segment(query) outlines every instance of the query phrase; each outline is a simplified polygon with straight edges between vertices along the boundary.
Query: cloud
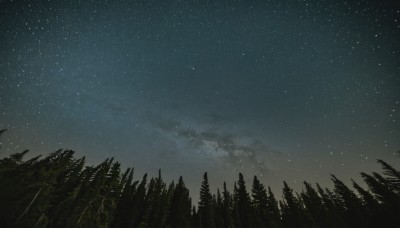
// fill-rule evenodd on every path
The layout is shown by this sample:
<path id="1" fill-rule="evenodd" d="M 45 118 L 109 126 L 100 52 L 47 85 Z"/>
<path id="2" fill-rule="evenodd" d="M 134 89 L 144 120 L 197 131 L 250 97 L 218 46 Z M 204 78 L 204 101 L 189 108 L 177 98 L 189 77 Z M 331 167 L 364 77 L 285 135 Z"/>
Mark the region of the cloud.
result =
<path id="1" fill-rule="evenodd" d="M 257 172 L 262 173 L 270 172 L 273 166 L 271 161 L 274 154 L 281 153 L 278 151 L 272 149 L 259 140 L 251 138 L 223 130 L 219 128 L 214 128 L 200 129 L 201 127 L 197 129 L 184 126 L 180 121 L 164 120 L 157 123 L 157 128 L 173 137 L 178 141 L 189 144 L 206 155 L 214 159 L 229 163 L 238 169 L 255 169 Z"/>

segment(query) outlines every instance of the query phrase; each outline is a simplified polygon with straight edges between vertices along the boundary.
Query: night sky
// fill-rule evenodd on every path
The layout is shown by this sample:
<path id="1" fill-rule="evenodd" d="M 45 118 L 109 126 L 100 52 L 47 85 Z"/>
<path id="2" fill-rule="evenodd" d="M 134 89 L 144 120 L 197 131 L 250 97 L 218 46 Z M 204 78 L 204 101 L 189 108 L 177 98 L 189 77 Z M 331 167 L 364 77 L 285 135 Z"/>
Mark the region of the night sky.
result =
<path id="1" fill-rule="evenodd" d="M 399 168 L 400 160 L 396 152 L 400 149 L 400 7 L 396 4 L 383 3 L 379 1 L 338 1 L 334 0 L 268 1 L 211 0 L 151 1 L 9 1 L 0 1 L 0 129 L 7 128 L 8 132 L 2 136 L 1 157 L 27 149 L 31 149 L 31 155 L 47 154 L 61 148 L 75 150 L 78 156 L 86 156 L 90 165 L 112 156 L 126 167 L 134 166 L 137 180 L 147 171 L 153 177 L 161 167 L 165 181 L 176 180 L 182 175 L 196 201 L 203 172 L 208 171 L 212 189 L 221 188 L 224 179 L 230 187 L 242 171 L 248 183 L 255 174 L 278 194 L 285 179 L 292 188 L 299 189 L 303 180 L 329 187 L 329 174 L 334 173 L 347 184 L 351 177 L 359 181 L 359 172 L 380 171 L 375 159 L 380 158 Z"/>

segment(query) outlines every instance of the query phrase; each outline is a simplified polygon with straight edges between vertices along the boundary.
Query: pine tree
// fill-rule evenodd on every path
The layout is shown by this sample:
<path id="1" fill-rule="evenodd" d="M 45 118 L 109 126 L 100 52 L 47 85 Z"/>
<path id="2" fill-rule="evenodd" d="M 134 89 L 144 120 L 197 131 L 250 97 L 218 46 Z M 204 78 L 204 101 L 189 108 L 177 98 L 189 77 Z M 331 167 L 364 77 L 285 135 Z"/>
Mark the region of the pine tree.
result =
<path id="1" fill-rule="evenodd" d="M 254 211 L 254 226 L 257 227 L 266 227 L 270 225 L 270 220 L 268 210 L 268 197 L 267 192 L 263 184 L 261 184 L 259 180 L 258 181 L 257 176 L 254 176 L 253 180 L 252 191 L 251 189 L 253 199 L 252 204 Z"/>
<path id="2" fill-rule="evenodd" d="M 354 180 L 352 180 L 353 186 L 357 191 L 361 197 L 362 202 L 364 209 L 365 207 L 365 212 L 367 216 L 371 222 L 371 227 L 377 227 L 381 225 L 379 222 L 379 216 L 383 216 L 380 212 L 380 207 L 379 203 L 372 194 L 368 191 L 359 186 Z"/>
<path id="3" fill-rule="evenodd" d="M 383 219 L 380 219 L 380 221 L 384 221 L 386 224 L 391 225 L 390 227 L 400 227 L 400 222 L 398 218 L 398 213 L 397 213 L 400 209 L 400 202 L 399 195 L 395 194 L 390 188 L 384 179 L 384 178 L 377 174 L 373 176 L 363 173 L 361 173 L 362 177 L 369 187 L 369 188 L 374 194 L 377 199 L 381 202 L 380 207 L 380 214 Z"/>
<path id="4" fill-rule="evenodd" d="M 164 227 L 165 225 L 168 212 L 170 197 L 171 199 L 174 186 L 173 184 L 167 189 L 165 184 L 162 179 L 161 174 L 161 170 L 159 170 L 159 174 L 158 178 L 154 179 L 152 178 L 149 184 L 147 193 L 145 201 L 145 206 L 142 211 L 144 211 L 139 227 Z"/>
<path id="5" fill-rule="evenodd" d="M 234 182 L 233 194 L 232 199 L 232 216 L 234 227 L 242 227 L 241 216 L 240 216 L 238 203 L 239 201 L 239 194 L 236 182 Z"/>
<path id="6" fill-rule="evenodd" d="M 387 176 L 385 179 L 386 179 L 386 183 L 388 184 L 389 188 L 395 192 L 399 195 L 400 195 L 400 171 L 397 170 L 393 167 L 384 161 L 379 159 L 378 158 L 378 163 L 380 163 L 384 171 L 383 174 Z"/>
<path id="7" fill-rule="evenodd" d="M 22 213 L 20 213 L 16 220 L 17 226 L 22 226 L 35 224 L 43 226 L 46 226 L 49 220 L 48 216 L 52 206 L 52 202 L 56 193 L 60 189 L 59 187 L 64 180 L 65 171 L 73 162 L 73 156 L 74 152 L 69 150 L 63 151 L 59 150 L 40 160 L 35 160 L 35 162 L 30 161 L 27 163 L 20 164 L 20 168 L 26 172 L 24 179 L 25 184 L 30 183 L 29 187 L 24 190 L 24 195 L 28 197 L 32 197 L 26 207 L 21 205 L 21 209 L 25 208 Z"/>
<path id="8" fill-rule="evenodd" d="M 365 189 L 352 180 L 356 194 L 341 181 L 332 175 L 334 190 L 322 189 L 318 183 L 316 190 L 309 183 L 304 182 L 305 187 L 300 195 L 294 193 L 292 189 L 284 182 L 283 199 L 280 203 L 281 211 L 270 187 L 266 190 L 262 183 L 254 176 L 250 197 L 246 189 L 243 175 L 239 173 L 239 180 L 235 185 L 231 196 L 224 182 L 222 194 L 218 189 L 216 195 L 211 195 L 206 172 L 204 175 L 200 193 L 198 212 L 191 204 L 190 194 L 181 177 L 176 186 L 173 181 L 169 186 L 162 180 L 160 170 L 157 178 L 151 178 L 149 184 L 145 174 L 141 182 L 133 180 L 133 169 L 128 169 L 122 174 L 118 162 L 108 159 L 96 166 L 85 166 L 85 158 L 76 159 L 72 150 L 59 150 L 45 157 L 37 156 L 25 161 L 24 156 L 28 151 L 14 154 L 0 160 L 0 223 L 2 227 L 154 227 L 178 228 L 221 227 L 231 228 L 250 227 L 400 227 L 398 216 L 400 210 L 399 171 L 382 160 L 378 160 L 384 170 L 383 175 L 376 173 L 368 174 L 360 173 L 369 189 Z"/>
<path id="9" fill-rule="evenodd" d="M 335 203 L 336 199 L 337 198 L 333 192 L 326 188 L 325 191 L 317 182 L 316 187 L 317 185 L 317 190 L 322 200 L 326 213 L 327 226 L 330 227 L 347 227 L 346 223 L 343 217 L 343 215 L 341 209 L 336 202 Z"/>
<path id="10" fill-rule="evenodd" d="M 328 218 L 327 217 L 327 210 L 324 205 L 323 202 L 322 198 L 319 196 L 317 191 L 312 187 L 310 183 L 306 182 L 304 182 L 305 188 L 301 194 L 302 201 L 306 209 L 317 223 L 319 227 L 332 227 Z"/>
<path id="11" fill-rule="evenodd" d="M 199 218 L 200 222 L 200 227 L 203 228 L 211 228 L 215 227 L 215 224 L 213 220 L 213 213 L 212 196 L 210 192 L 208 180 L 207 173 L 204 173 L 203 180 L 200 191 L 200 199 L 198 209 Z"/>
<path id="12" fill-rule="evenodd" d="M 240 221 L 241 227 L 245 228 L 254 226 L 253 225 L 253 218 L 252 214 L 253 212 L 251 204 L 251 200 L 248 191 L 247 193 L 245 182 L 242 174 L 240 173 L 239 172 L 239 177 L 237 191 L 237 203 L 236 201 L 238 213 Z"/>
<path id="13" fill-rule="evenodd" d="M 80 191 L 81 183 L 81 174 L 84 168 L 85 159 L 84 157 L 79 159 L 75 159 L 67 166 L 62 174 L 59 178 L 61 179 L 54 192 L 54 198 L 53 196 L 51 202 L 52 207 L 48 209 L 48 214 L 51 219 L 49 221 L 49 227 L 62 227 L 70 218 L 70 214 L 72 205 L 76 199 Z"/>
<path id="14" fill-rule="evenodd" d="M 120 186 L 121 190 L 121 194 L 117 204 L 117 206 L 115 214 L 114 219 L 112 222 L 111 227 L 126 227 L 128 224 L 128 218 L 130 218 L 133 209 L 133 199 L 137 189 L 138 181 L 133 182 L 133 170 L 134 169 L 128 168 L 123 175 L 122 180 Z"/>
<path id="15" fill-rule="evenodd" d="M 76 200 L 75 201 L 71 215 L 71 219 L 67 223 L 68 226 L 83 226 L 100 227 L 109 226 L 114 216 L 114 211 L 116 207 L 115 199 L 112 195 L 108 188 L 108 183 L 118 182 L 118 180 L 110 180 L 109 176 L 111 168 L 113 165 L 113 159 L 106 159 L 106 160 L 86 173 L 84 178 L 87 180 L 81 187 Z M 119 174 L 118 176 L 113 178 L 119 178 Z M 119 165 L 115 166 L 119 168 Z"/>
<path id="16" fill-rule="evenodd" d="M 196 207 L 194 206 L 193 205 L 192 210 L 191 223 L 191 227 L 194 228 L 200 228 L 200 220 L 199 215 L 197 210 L 196 212 Z"/>
<path id="17" fill-rule="evenodd" d="M 136 187 L 139 182 L 135 182 L 129 186 L 129 181 L 127 184 L 122 193 L 122 198 L 118 207 L 116 218 L 114 219 L 112 227 L 128 227 L 126 228 L 136 227 L 140 224 L 142 217 L 144 213 L 143 209 L 145 208 L 146 187 L 147 181 L 147 174 L 145 174 L 142 179 L 141 183 Z"/>
<path id="18" fill-rule="evenodd" d="M 309 214 L 305 211 L 301 202 L 299 198 L 294 196 L 293 191 L 287 184 L 288 183 L 284 182 L 283 195 L 283 201 L 281 202 L 282 218 L 283 226 L 286 227 L 316 227 L 316 223 Z"/>
<path id="19" fill-rule="evenodd" d="M 27 181 L 25 184 L 25 188 L 23 189 L 19 188 L 21 187 L 23 182 L 19 182 L 27 176 L 27 172 L 20 172 L 23 157 L 28 151 L 29 150 L 19 153 L 14 154 L 0 160 L 0 181 L 1 185 L 0 190 L 0 221 L 3 226 L 8 227 L 13 227 L 16 217 L 18 213 L 21 201 L 24 196 L 24 191 L 29 183 Z"/>
<path id="20" fill-rule="evenodd" d="M 267 210 L 269 220 L 270 218 L 269 226 L 274 228 L 283 226 L 282 225 L 281 220 L 281 215 L 279 207 L 278 202 L 275 197 L 270 187 L 268 187 Z"/>
<path id="21" fill-rule="evenodd" d="M 189 191 L 185 186 L 185 185 L 181 176 L 174 190 L 171 202 L 171 204 L 169 212 L 169 227 L 184 228 L 190 227 L 191 213 L 192 204 L 191 206 L 191 200 L 189 196 Z"/>
<path id="22" fill-rule="evenodd" d="M 331 175 L 331 179 L 334 184 L 334 190 L 336 197 L 336 204 L 338 204 L 341 211 L 347 224 L 352 227 L 357 226 L 365 227 L 369 227 L 369 222 L 367 217 L 366 219 L 366 214 L 361 201 L 354 192 L 347 187 L 343 182 L 338 179 L 333 175 Z"/>
<path id="23" fill-rule="evenodd" d="M 222 205 L 223 211 L 223 227 L 226 228 L 233 228 L 232 210 L 233 210 L 232 200 L 232 196 L 231 195 L 227 189 L 226 184 L 226 182 L 224 182 L 223 187 L 223 203 L 222 201 L 223 207 Z"/>
<path id="24" fill-rule="evenodd" d="M 215 217 L 213 218 L 216 227 L 224 227 L 224 212 L 223 203 L 223 199 L 219 190 L 218 188 L 217 191 L 217 195 L 213 195 L 213 199 L 214 211 L 213 216 Z"/>

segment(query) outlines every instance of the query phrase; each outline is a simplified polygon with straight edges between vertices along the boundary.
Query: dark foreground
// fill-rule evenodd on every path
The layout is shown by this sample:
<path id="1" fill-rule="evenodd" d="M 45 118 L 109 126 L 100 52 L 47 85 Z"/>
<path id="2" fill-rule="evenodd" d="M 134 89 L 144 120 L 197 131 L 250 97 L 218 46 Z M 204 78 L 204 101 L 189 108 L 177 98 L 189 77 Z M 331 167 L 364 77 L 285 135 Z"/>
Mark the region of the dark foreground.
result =
<path id="1" fill-rule="evenodd" d="M 354 182 L 352 188 L 347 187 L 344 183 L 332 175 L 334 189 L 324 189 L 318 184 L 314 187 L 305 181 L 302 193 L 296 193 L 284 182 L 282 200 L 276 199 L 269 187 L 267 188 L 254 176 L 252 188 L 248 193 L 241 173 L 232 193 L 227 190 L 225 183 L 222 190 L 214 194 L 210 193 L 207 176 L 205 172 L 200 192 L 200 200 L 197 208 L 192 205 L 188 190 L 181 177 L 177 183 L 166 184 L 161 178 L 161 174 L 156 178 L 148 178 L 146 174 L 139 182 L 133 177 L 133 169 L 121 171 L 120 164 L 109 158 L 97 166 L 85 166 L 85 158 L 75 158 L 72 150 L 60 150 L 44 158 L 38 157 L 27 160 L 23 159 L 27 151 L 15 154 L 0 160 L 0 227 L 162 227 L 174 228 L 185 227 L 219 228 L 226 227 L 324 227 L 400 227 L 400 172 L 382 160 L 378 160 L 383 169 L 383 173 L 361 174 L 369 189 L 364 189 Z"/>

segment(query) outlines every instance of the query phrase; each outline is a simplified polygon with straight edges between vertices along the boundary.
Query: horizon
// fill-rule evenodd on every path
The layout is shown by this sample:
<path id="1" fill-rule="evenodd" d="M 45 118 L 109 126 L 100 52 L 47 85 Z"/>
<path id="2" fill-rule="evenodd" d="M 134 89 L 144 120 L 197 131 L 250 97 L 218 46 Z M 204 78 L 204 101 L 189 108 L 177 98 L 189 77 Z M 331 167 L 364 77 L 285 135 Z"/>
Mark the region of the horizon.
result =
<path id="1" fill-rule="evenodd" d="M 136 173 L 135 167 L 126 167 L 123 163 L 123 161 L 118 161 L 113 157 L 109 157 L 105 159 L 108 160 L 112 159 L 114 163 L 119 163 L 121 166 L 121 174 L 129 169 L 133 169 L 133 181 L 141 181 L 144 175 L 151 179 L 157 178 L 160 174 L 163 181 L 167 184 L 177 184 L 180 177 L 185 183 L 185 179 L 184 175 L 180 175 L 179 177 L 165 180 L 161 169 L 157 169 L 155 173 L 145 173 L 140 175 Z M 210 193 L 215 196 L 219 190 L 220 193 L 223 189 L 223 185 L 226 184 L 227 190 L 233 192 L 234 187 L 237 183 L 237 179 L 230 183 L 224 180 L 217 180 L 221 182 L 216 186 L 210 185 Z M 8 129 L 0 129 L 0 158 L 2 159 L 18 153 L 26 152 L 22 161 L 26 161 L 34 157 L 29 149 L 25 149 L 19 152 L 12 153 L 7 156 L 2 156 L 2 149 L 3 143 L 2 139 L 4 132 L 8 132 Z M 353 181 L 363 188 L 368 188 L 368 185 L 361 178 L 361 171 L 358 173 L 359 177 L 349 177 L 351 178 L 342 180 L 337 178 L 349 187 L 350 189 L 355 190 L 353 186 Z M 315 188 L 318 183 L 316 180 L 312 181 L 305 179 L 298 183 L 299 185 L 292 186 L 288 184 L 290 188 L 292 188 L 295 193 L 300 193 L 304 192 L 305 183 L 311 184 L 311 186 Z M 277 200 L 283 200 L 282 189 L 286 180 L 282 180 L 281 186 L 275 186 L 271 187 L 268 183 L 261 182 L 267 189 L 271 188 Z M 189 190 L 189 195 L 193 206 L 197 206 L 200 199 L 200 195 L 199 188 L 197 191 Z M 256 175 L 248 177 L 244 176 L 245 185 L 249 192 L 253 187 L 252 185 L 255 178 L 260 178 Z M 331 189 L 335 186 L 332 180 L 333 176 L 337 177 L 333 172 L 326 177 L 329 181 L 327 185 L 319 185 L 324 189 Z M 76 156 L 76 151 L 69 149 L 61 149 L 61 148 L 52 152 L 40 154 L 34 153 L 35 156 L 40 155 L 40 160 L 58 151 L 72 151 Z M 74 157 L 74 159 L 78 159 L 85 158 L 85 167 L 96 166 L 105 161 L 101 161 L 94 163 L 87 161 L 86 156 Z M 382 173 L 382 168 L 378 161 L 382 159 L 376 159 L 376 163 L 379 168 L 376 170 L 368 170 L 376 173 L 379 169 Z M 397 169 L 400 169 L 399 163 L 392 164 L 389 162 L 388 164 Z M 201 176 L 208 173 L 208 180 L 214 174 L 204 171 Z M 397 151 L 397 158 L 400 159 L 400 151 Z M 241 174 L 239 171 L 237 177 Z M 198 180 L 204 179 L 202 177 Z M 358 191 L 356 194 L 360 194 Z"/>

